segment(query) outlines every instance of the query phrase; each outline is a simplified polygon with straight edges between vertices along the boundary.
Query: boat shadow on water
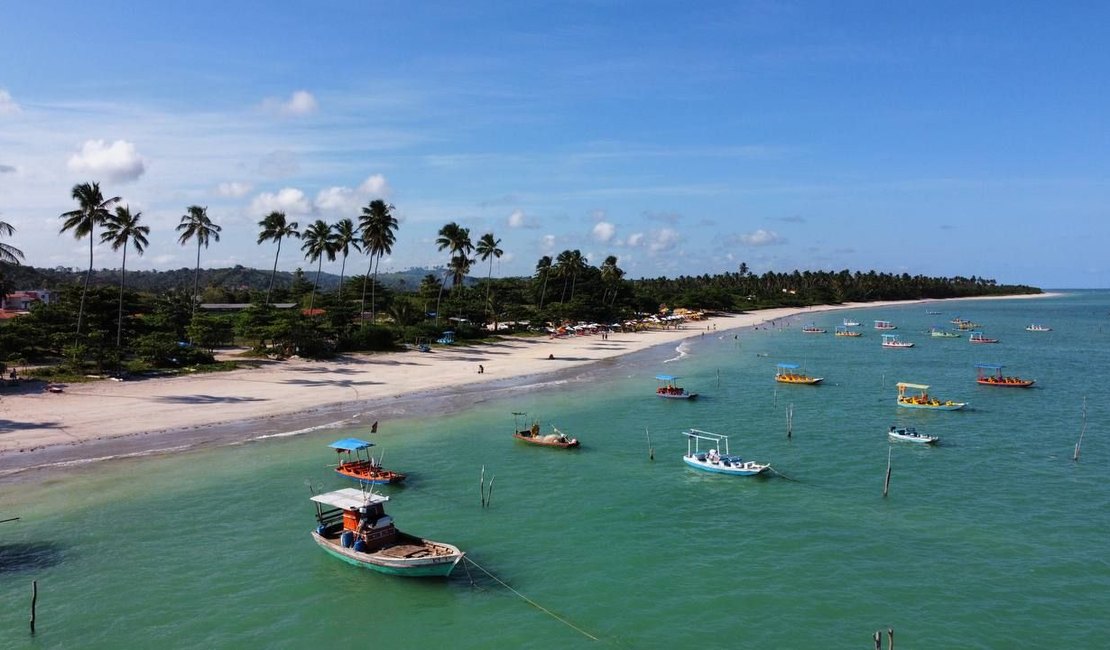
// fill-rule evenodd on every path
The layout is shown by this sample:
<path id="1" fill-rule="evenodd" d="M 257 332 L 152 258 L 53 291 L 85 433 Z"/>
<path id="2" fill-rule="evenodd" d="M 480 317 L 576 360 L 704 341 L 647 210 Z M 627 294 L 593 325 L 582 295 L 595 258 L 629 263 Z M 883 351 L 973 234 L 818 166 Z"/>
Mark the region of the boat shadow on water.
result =
<path id="1" fill-rule="evenodd" d="M 0 544 L 0 575 L 39 569 L 46 569 L 62 563 L 65 550 L 61 545 L 51 542 L 41 542 L 37 543 L 24 543 Z"/>

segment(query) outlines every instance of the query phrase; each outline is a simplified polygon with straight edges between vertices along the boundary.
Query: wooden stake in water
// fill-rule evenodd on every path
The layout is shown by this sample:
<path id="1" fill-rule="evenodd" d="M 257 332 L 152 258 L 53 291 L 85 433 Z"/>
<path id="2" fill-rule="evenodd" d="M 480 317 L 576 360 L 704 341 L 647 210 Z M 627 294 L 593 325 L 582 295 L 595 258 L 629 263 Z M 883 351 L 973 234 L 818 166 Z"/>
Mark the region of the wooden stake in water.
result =
<path id="1" fill-rule="evenodd" d="M 481 506 L 485 507 L 486 503 L 485 488 L 484 478 L 485 468 L 483 464 L 481 471 L 480 478 L 480 488 Z"/>
<path id="2" fill-rule="evenodd" d="M 793 404 L 788 404 L 786 411 L 787 439 L 792 439 Z"/>
<path id="3" fill-rule="evenodd" d="M 654 460 L 654 450 L 651 442 L 649 429 L 645 426 L 645 432 L 649 449 L 649 460 Z"/>
<path id="4" fill-rule="evenodd" d="M 717 388 L 720 388 L 720 369 L 718 368 L 716 372 L 717 382 Z"/>
<path id="5" fill-rule="evenodd" d="M 894 650 L 894 632 L 893 628 L 888 628 L 889 646 L 889 650 Z"/>
<path id="6" fill-rule="evenodd" d="M 881 631 L 876 631 L 873 635 L 874 644 L 875 650 L 882 650 L 882 635 Z"/>
<path id="7" fill-rule="evenodd" d="M 485 503 L 485 507 L 489 507 L 492 495 L 492 490 L 495 478 L 494 474 L 491 478 L 486 495 Z"/>
<path id="8" fill-rule="evenodd" d="M 1086 398 L 1084 396 L 1082 408 L 1082 425 L 1080 437 L 1074 448 L 1073 461 L 1078 462 L 1081 451 L 1081 446 L 1085 432 L 1086 426 Z"/>
<path id="9" fill-rule="evenodd" d="M 35 633 L 36 617 L 37 591 L 37 580 L 32 581 L 32 594 L 30 618 L 30 631 L 32 635 Z"/>
<path id="10" fill-rule="evenodd" d="M 891 463 L 892 447 L 888 447 L 888 461 L 885 478 L 883 492 L 883 498 L 887 497 L 888 493 L 891 476 Z"/>

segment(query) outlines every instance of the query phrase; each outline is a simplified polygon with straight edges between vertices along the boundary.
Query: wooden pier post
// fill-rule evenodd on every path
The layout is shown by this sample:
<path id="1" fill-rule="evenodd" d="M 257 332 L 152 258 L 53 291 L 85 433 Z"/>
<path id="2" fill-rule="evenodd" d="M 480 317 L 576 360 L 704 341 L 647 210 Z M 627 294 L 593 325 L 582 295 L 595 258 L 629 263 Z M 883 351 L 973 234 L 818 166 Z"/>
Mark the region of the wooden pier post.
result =
<path id="1" fill-rule="evenodd" d="M 492 495 L 492 490 L 495 478 L 494 474 L 491 478 L 486 495 L 485 503 L 485 507 L 489 507 Z"/>
<path id="2" fill-rule="evenodd" d="M 484 478 L 485 468 L 483 464 L 481 471 L 480 478 L 480 488 L 481 506 L 485 508 L 486 502 L 486 496 Z"/>
<path id="3" fill-rule="evenodd" d="M 882 650 L 882 635 L 881 631 L 876 631 L 873 636 L 875 650 Z"/>
<path id="4" fill-rule="evenodd" d="M 888 461 L 885 478 L 883 492 L 883 498 L 887 497 L 888 493 L 891 476 L 891 460 L 892 448 L 888 447 Z"/>
<path id="5" fill-rule="evenodd" d="M 36 618 L 37 592 L 37 580 L 32 581 L 32 594 L 30 618 L 30 631 L 33 636 L 35 632 Z"/>
<path id="6" fill-rule="evenodd" d="M 894 632 L 893 628 L 888 628 L 889 646 L 889 650 L 894 650 Z"/>

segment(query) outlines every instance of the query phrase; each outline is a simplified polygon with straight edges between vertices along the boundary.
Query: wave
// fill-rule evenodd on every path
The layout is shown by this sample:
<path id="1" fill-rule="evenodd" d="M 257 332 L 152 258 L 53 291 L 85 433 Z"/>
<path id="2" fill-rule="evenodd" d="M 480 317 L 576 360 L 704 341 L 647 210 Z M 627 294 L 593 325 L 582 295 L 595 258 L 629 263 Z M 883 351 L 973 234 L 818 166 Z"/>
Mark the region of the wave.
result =
<path id="1" fill-rule="evenodd" d="M 687 341 L 682 341 L 676 348 L 677 356 L 664 360 L 663 363 L 667 363 L 680 360 L 689 355 L 690 347 Z"/>
<path id="2" fill-rule="evenodd" d="M 275 433 L 264 434 L 252 437 L 248 441 L 253 441 L 280 438 L 292 437 L 326 429 L 335 429 L 349 426 L 352 422 L 357 420 L 359 416 L 354 417 L 318 425 L 295 430 Z"/>

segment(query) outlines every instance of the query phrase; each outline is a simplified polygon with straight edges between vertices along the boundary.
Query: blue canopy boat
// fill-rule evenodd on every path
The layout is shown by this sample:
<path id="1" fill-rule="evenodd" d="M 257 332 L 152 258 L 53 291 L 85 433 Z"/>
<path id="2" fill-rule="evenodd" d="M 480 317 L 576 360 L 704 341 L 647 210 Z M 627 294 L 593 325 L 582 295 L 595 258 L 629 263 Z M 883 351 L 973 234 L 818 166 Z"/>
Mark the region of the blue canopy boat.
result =
<path id="1" fill-rule="evenodd" d="M 381 457 L 376 458 L 368 451 L 375 443 L 355 438 L 347 438 L 331 443 L 329 447 L 335 449 L 341 458 L 335 470 L 338 474 L 357 481 L 363 485 L 379 485 L 399 483 L 406 478 L 405 474 L 384 469 L 381 464 Z"/>
<path id="2" fill-rule="evenodd" d="M 697 397 L 697 393 L 690 393 L 685 389 L 678 386 L 676 382 L 679 377 L 671 375 L 661 374 L 656 376 L 656 379 L 663 383 L 656 389 L 656 395 L 663 398 L 672 399 L 693 399 Z"/>

